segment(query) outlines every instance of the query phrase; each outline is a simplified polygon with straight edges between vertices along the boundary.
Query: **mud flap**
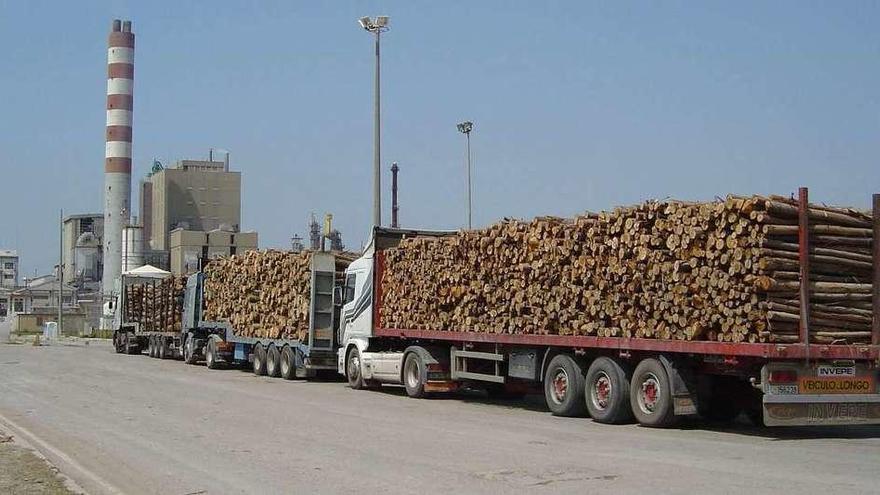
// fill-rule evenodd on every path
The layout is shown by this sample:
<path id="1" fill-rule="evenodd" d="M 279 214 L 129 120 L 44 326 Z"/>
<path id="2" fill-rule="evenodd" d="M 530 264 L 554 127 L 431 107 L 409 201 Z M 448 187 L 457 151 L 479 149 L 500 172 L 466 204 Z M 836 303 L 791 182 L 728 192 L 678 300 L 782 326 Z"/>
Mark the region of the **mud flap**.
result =
<path id="1" fill-rule="evenodd" d="M 688 416 L 697 415 L 697 403 L 696 394 L 691 392 L 696 390 L 696 382 L 690 369 L 675 362 L 669 359 L 664 355 L 660 355 L 659 359 L 664 366 L 669 376 L 673 399 L 673 411 L 676 416 Z"/>

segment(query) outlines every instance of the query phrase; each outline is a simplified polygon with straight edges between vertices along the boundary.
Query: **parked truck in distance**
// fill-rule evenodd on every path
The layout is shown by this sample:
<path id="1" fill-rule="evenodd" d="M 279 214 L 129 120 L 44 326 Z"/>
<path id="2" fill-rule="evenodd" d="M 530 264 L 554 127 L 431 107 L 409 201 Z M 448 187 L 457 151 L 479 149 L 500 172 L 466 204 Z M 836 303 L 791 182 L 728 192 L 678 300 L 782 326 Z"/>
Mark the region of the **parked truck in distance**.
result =
<path id="1" fill-rule="evenodd" d="M 113 313 L 113 337 L 114 347 L 117 353 L 139 354 L 146 350 L 150 356 L 164 359 L 180 357 L 182 349 L 181 345 L 180 318 L 183 303 L 182 292 L 178 286 L 180 282 L 169 272 L 147 265 L 123 273 L 120 279 L 120 285 L 116 298 L 108 303 L 108 309 Z"/>
<path id="2" fill-rule="evenodd" d="M 183 343 L 182 355 L 185 362 L 190 365 L 203 360 L 209 369 L 215 369 L 225 366 L 251 366 L 255 374 L 289 379 L 313 377 L 318 371 L 334 371 L 337 347 L 338 310 L 334 297 L 334 288 L 336 275 L 336 255 L 331 252 L 313 252 L 310 258 L 310 295 L 308 303 L 308 331 L 305 340 L 290 338 L 275 338 L 244 334 L 240 328 L 235 328 L 231 322 L 231 314 L 212 321 L 205 321 L 205 274 L 201 272 L 188 276 L 184 299 L 182 332 L 180 338 Z"/>

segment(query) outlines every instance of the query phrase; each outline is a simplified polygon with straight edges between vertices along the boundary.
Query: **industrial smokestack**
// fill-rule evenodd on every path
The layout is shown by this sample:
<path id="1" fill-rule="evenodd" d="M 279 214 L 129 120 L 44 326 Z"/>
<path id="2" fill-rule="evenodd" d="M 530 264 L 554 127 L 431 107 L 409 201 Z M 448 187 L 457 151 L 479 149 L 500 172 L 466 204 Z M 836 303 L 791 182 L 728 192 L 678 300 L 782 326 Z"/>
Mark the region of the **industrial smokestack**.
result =
<path id="1" fill-rule="evenodd" d="M 397 162 L 393 162 L 391 169 L 392 173 L 392 221 L 391 228 L 399 228 L 398 217 L 399 206 L 398 203 L 398 174 L 399 168 Z"/>
<path id="2" fill-rule="evenodd" d="M 108 67 L 106 121 L 104 205 L 104 233 L 102 291 L 107 296 L 113 291 L 115 282 L 121 274 L 122 262 L 122 233 L 131 213 L 130 203 L 131 193 L 132 121 L 134 66 L 134 35 L 131 31 L 131 21 L 122 21 L 117 19 L 113 21 L 108 41 Z"/>

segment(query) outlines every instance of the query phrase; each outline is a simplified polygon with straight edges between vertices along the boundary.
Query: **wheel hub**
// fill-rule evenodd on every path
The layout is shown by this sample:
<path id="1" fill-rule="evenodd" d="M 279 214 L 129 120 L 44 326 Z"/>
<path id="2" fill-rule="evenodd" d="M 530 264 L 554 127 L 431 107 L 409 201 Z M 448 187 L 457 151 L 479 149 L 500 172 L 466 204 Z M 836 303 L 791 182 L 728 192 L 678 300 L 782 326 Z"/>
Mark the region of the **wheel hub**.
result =
<path id="1" fill-rule="evenodd" d="M 652 373 L 644 379 L 640 388 L 639 400 L 641 408 L 648 413 L 654 412 L 660 395 L 660 389 L 658 380 Z"/>
<path id="2" fill-rule="evenodd" d="M 354 379 L 358 379 L 360 368 L 360 363 L 359 358 L 356 354 L 349 359 L 349 366 L 348 370 L 349 372 L 349 376 Z"/>
<path id="3" fill-rule="evenodd" d="M 608 407 L 612 391 L 612 385 L 610 379 L 606 373 L 600 373 L 596 380 L 593 392 L 593 403 L 598 409 L 603 410 Z"/>
<path id="4" fill-rule="evenodd" d="M 567 394 L 568 384 L 569 379 L 567 373 L 564 369 L 559 369 L 555 374 L 552 381 L 552 397 L 555 402 L 560 403 L 564 402 Z"/>

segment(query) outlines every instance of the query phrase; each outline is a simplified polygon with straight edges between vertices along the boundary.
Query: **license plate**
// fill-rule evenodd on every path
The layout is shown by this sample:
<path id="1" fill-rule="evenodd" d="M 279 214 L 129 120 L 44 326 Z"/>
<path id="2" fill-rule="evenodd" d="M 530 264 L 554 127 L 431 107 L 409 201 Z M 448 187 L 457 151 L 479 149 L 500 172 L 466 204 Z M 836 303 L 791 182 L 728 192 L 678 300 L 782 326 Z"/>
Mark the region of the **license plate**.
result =
<path id="1" fill-rule="evenodd" d="M 875 389 L 873 377 L 866 377 L 828 378 L 820 377 L 804 377 L 800 379 L 798 388 L 800 394 L 867 394 L 874 393 Z"/>
<path id="2" fill-rule="evenodd" d="M 769 394 L 782 395 L 794 395 L 798 394 L 798 386 L 793 384 L 791 385 L 770 385 L 769 390 Z"/>

